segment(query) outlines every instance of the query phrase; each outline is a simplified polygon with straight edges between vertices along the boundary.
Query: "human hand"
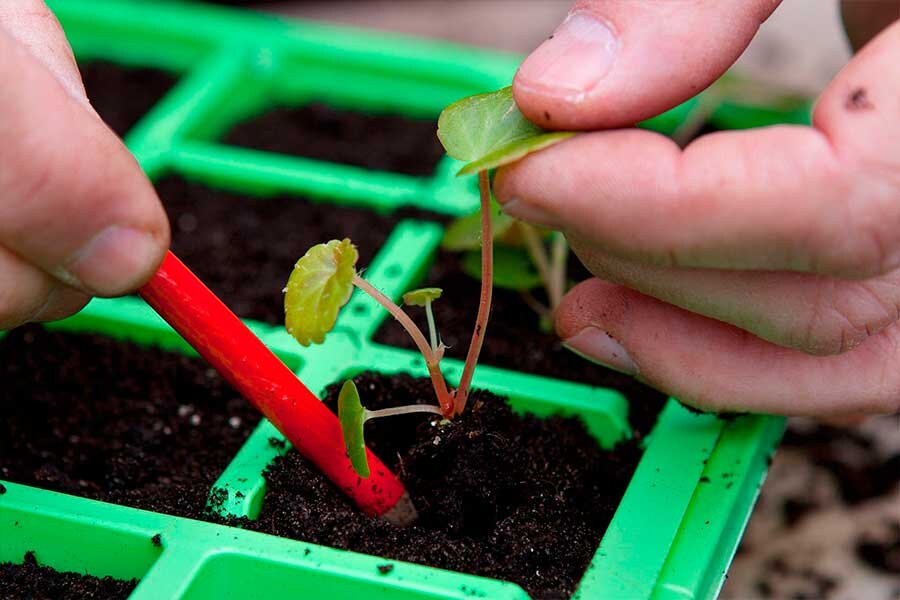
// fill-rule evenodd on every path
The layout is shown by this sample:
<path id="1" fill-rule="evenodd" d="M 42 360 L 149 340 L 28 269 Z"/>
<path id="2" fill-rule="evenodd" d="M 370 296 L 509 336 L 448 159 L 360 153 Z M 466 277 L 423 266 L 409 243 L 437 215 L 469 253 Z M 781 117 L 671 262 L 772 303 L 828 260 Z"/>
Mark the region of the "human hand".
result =
<path id="1" fill-rule="evenodd" d="M 26 322 L 54 320 L 79 311 L 91 295 L 112 296 L 127 292 L 147 281 L 161 261 L 169 242 L 168 222 L 154 190 L 120 139 L 105 126 L 88 102 L 73 55 L 56 19 L 41 0 L 20 0 L 0 3 L 0 107 L 0 331 Z"/>
<path id="2" fill-rule="evenodd" d="M 583 134 L 498 171 L 493 189 L 508 215 L 563 231 L 581 260 L 598 278 L 580 284 L 566 296 L 557 314 L 557 330 L 572 351 L 636 376 L 651 385 L 703 409 L 834 416 L 898 411 L 900 402 L 900 132 L 900 22 L 895 22 L 863 48 L 822 94 L 815 109 L 813 127 L 783 126 L 706 135 L 682 150 L 664 136 L 627 127 L 682 102 L 713 82 L 733 63 L 777 5 L 775 0 L 687 0 L 679 1 L 585 0 L 577 2 L 567 21 L 523 63 L 513 84 L 517 103 L 526 116 L 544 127 L 563 129 L 620 129 Z M 857 43 L 900 16 L 896 2 L 849 2 L 843 7 L 852 38 Z"/>

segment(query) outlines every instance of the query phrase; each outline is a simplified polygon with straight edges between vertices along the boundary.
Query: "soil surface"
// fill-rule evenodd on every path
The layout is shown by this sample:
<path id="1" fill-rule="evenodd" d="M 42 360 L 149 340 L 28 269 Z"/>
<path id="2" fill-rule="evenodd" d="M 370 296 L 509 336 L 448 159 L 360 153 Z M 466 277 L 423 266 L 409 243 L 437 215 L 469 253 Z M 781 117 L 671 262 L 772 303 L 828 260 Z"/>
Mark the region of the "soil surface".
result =
<path id="1" fill-rule="evenodd" d="M 99 578 L 72 572 L 59 572 L 51 568 L 39 565 L 34 552 L 27 552 L 24 557 L 24 563 L 20 565 L 9 563 L 0 563 L 0 598 L 7 600 L 84 600 L 88 599 L 107 600 L 127 599 L 137 585 L 138 580 L 124 581 L 108 577 Z"/>
<path id="2" fill-rule="evenodd" d="M 639 428 L 643 427 L 640 422 L 648 412 L 654 419 L 666 399 L 665 395 L 642 384 L 633 378 L 587 361 L 563 347 L 561 341 L 554 333 L 541 331 L 537 313 L 530 309 L 517 292 L 495 288 L 485 340 L 479 363 L 619 390 L 630 400 L 632 422 Z M 433 306 L 434 315 L 442 340 L 448 347 L 447 356 L 464 360 L 477 312 L 480 282 L 461 271 L 458 255 L 441 251 L 422 285 L 443 288 L 443 295 Z M 376 334 L 375 340 L 382 343 L 412 349 L 416 348 L 407 333 L 394 319 L 388 319 Z M 591 276 L 573 256 L 570 260 L 570 277 L 577 282 Z M 420 327 L 428 331 L 424 310 L 412 307 L 408 311 Z"/>
<path id="3" fill-rule="evenodd" d="M 394 172 L 418 176 L 431 176 L 443 155 L 443 149 L 437 137 L 437 121 L 430 119 L 417 119 L 388 114 L 372 114 L 336 109 L 321 103 L 314 103 L 299 107 L 276 107 L 257 117 L 237 124 L 225 135 L 224 140 L 228 144 L 352 165 L 374 170 Z"/>
<path id="4" fill-rule="evenodd" d="M 261 417 L 203 360 L 99 336 L 46 331 L 39 326 L 26 326 L 10 332 L 0 342 L 0 479 L 160 512 L 193 517 L 202 516 L 209 490 Z"/>
<path id="5" fill-rule="evenodd" d="M 555 598 L 571 596 L 597 548 L 642 454 L 636 441 L 625 442 L 612 451 L 603 451 L 578 419 L 553 417 L 544 419 L 514 414 L 503 399 L 482 390 L 471 395 L 471 409 L 449 425 L 441 426 L 432 415 L 414 415 L 376 420 L 367 424 L 366 442 L 403 479 L 421 516 L 416 525 L 404 530 L 364 516 L 293 450 L 277 460 L 266 470 L 267 490 L 259 520 L 244 524 L 249 528 L 286 537 L 510 581 L 518 583 L 536 598 Z M 430 381 L 401 375 L 391 377 L 365 372 L 355 378 L 365 405 L 370 409 L 434 401 Z M 330 386 L 325 403 L 334 410 L 340 385 Z"/>
<path id="6" fill-rule="evenodd" d="M 722 593 L 722 599 L 733 600 L 816 598 L 840 600 L 847 598 L 900 599 L 900 588 L 897 584 L 900 571 L 900 436 L 900 419 L 899 415 L 873 418 L 859 426 L 842 428 L 826 426 L 803 419 L 793 419 L 772 464 L 769 474 Z"/>
<path id="7" fill-rule="evenodd" d="M 130 68 L 104 61 L 93 61 L 79 65 L 84 84 L 91 103 L 103 120 L 120 136 L 124 136 L 179 80 L 176 76 L 166 71 L 148 68 Z"/>
<path id="8" fill-rule="evenodd" d="M 172 230 L 172 250 L 239 316 L 276 324 L 284 323 L 283 291 L 294 264 L 312 245 L 334 239 L 350 238 L 358 247 L 360 255 L 358 266 L 366 267 L 399 221 L 405 218 L 434 218 L 427 213 L 413 209 L 402 209 L 389 216 L 362 209 L 317 203 L 302 198 L 285 196 L 260 198 L 218 190 L 173 176 L 158 181 L 156 188 L 168 213 Z"/>

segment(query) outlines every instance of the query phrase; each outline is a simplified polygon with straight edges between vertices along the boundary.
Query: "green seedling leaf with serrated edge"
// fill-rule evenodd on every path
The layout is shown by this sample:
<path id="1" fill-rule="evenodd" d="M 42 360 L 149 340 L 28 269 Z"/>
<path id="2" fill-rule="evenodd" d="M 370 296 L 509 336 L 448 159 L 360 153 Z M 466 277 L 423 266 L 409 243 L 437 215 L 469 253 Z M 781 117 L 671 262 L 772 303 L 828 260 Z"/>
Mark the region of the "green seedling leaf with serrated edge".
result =
<path id="1" fill-rule="evenodd" d="M 429 303 L 440 298 L 442 294 L 442 288 L 429 287 L 427 288 L 420 288 L 403 294 L 403 300 L 406 305 L 424 307 Z"/>
<path id="2" fill-rule="evenodd" d="M 529 257 L 525 252 L 512 248 L 499 246 L 494 249 L 493 272 L 493 284 L 498 287 L 515 291 L 526 291 L 539 287 L 542 283 L 541 277 L 536 271 Z M 461 269 L 468 275 L 477 279 L 481 277 L 481 255 L 476 252 L 468 252 L 463 255 L 461 262 Z"/>
<path id="3" fill-rule="evenodd" d="M 440 115 L 438 125 L 438 136 L 448 154 L 458 160 L 468 163 L 459 171 L 458 175 L 465 175 L 496 168 L 520 159 L 528 154 L 548 147 L 572 136 L 575 132 L 549 132 L 528 121 L 516 106 L 510 86 L 494 92 L 467 97 L 447 107 Z"/>
<path id="4" fill-rule="evenodd" d="M 441 245 L 443 249 L 453 252 L 457 252 L 465 250 L 476 250 L 480 248 L 481 242 L 481 214 L 480 210 L 457 219 L 450 223 L 445 232 Z M 493 238 L 497 239 L 507 233 L 516 223 L 515 219 L 503 213 L 501 207 L 496 201 L 491 200 L 491 215 Z"/>
<path id="5" fill-rule="evenodd" d="M 353 380 L 349 379 L 345 381 L 340 391 L 338 401 L 338 415 L 348 456 L 355 472 L 362 478 L 368 478 L 370 474 L 364 437 L 364 427 L 366 409 L 362 406 L 358 390 Z"/>
<path id="6" fill-rule="evenodd" d="M 285 322 L 287 331 L 303 346 L 323 342 L 326 334 L 334 327 L 340 309 L 348 302 L 353 290 L 353 278 L 356 272 L 355 266 L 358 259 L 358 251 L 348 238 L 341 241 L 335 240 L 314 246 L 296 263 L 285 289 Z"/>

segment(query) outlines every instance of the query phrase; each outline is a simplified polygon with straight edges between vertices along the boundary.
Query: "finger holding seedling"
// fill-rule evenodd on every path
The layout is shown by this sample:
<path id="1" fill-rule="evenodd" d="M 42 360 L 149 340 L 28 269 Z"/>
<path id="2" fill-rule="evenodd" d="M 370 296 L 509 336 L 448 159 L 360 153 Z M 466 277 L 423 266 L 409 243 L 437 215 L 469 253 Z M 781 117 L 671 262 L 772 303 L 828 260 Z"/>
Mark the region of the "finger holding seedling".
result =
<path id="1" fill-rule="evenodd" d="M 8 329 L 25 322 L 59 319 L 79 310 L 92 295 L 117 295 L 134 289 L 150 277 L 162 259 L 169 242 L 166 216 L 152 187 L 122 142 L 105 126 L 87 101 L 75 63 L 60 27 L 46 6 L 38 0 L 0 3 L 0 76 L 7 83 L 0 92 L 0 301 L 0 329 Z"/>
<path id="2" fill-rule="evenodd" d="M 631 374 L 684 400 L 707 408 L 801 414 L 896 411 L 900 390 L 897 320 L 900 313 L 900 87 L 900 23 L 893 24 L 866 46 L 826 89 L 816 107 L 812 127 L 776 127 L 703 136 L 683 150 L 665 137 L 634 129 L 586 133 L 499 170 L 493 187 L 506 213 L 536 224 L 562 230 L 585 265 L 602 280 L 580 285 L 563 300 L 557 319 L 558 330 L 572 350 Z M 672 68 L 675 84 L 654 80 L 655 61 L 631 73 L 632 86 L 625 86 L 618 71 L 668 38 L 644 38 L 656 25 L 632 19 L 633 14 L 661 9 L 662 3 L 584 3 L 574 19 L 578 31 L 556 36 L 524 63 L 514 89 L 523 111 L 535 118 L 550 112 L 553 122 L 587 127 L 629 124 L 697 93 L 690 81 L 706 85 L 730 64 L 719 60 L 752 36 L 767 3 L 746 2 L 735 15 L 739 36 L 722 42 L 713 34 L 698 40 Z M 567 44 L 565 36 L 586 36 L 596 42 L 596 25 L 588 28 L 584 19 L 599 21 L 618 37 L 604 74 L 586 77 L 589 67 L 578 61 L 589 41 Z M 560 78 L 572 75 L 574 85 L 588 85 L 582 98 L 568 93 Z M 699 12 L 714 13 L 729 2 L 706 4 Z M 696 70 L 694 61 L 711 54 L 717 58 Z M 672 15 L 683 26 L 701 17 Z M 544 77 L 554 80 L 556 87 L 537 85 Z M 668 98 L 662 89 L 681 89 Z"/>

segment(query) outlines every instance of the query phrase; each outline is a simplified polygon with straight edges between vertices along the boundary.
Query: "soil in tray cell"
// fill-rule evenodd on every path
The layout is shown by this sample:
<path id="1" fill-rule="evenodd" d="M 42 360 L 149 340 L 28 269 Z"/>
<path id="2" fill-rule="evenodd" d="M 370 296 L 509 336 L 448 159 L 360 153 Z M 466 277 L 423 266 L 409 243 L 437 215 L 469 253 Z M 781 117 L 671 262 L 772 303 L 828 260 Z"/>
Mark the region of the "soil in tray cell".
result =
<path id="1" fill-rule="evenodd" d="M 260 419 L 254 409 L 225 383 L 217 373 L 202 360 L 100 336 L 47 331 L 36 325 L 12 330 L 0 342 L 0 479 L 155 511 L 202 518 L 209 489 Z"/>
<path id="2" fill-rule="evenodd" d="M 484 391 L 475 391 L 464 414 L 449 424 L 440 425 L 434 415 L 412 415 L 374 420 L 365 426 L 368 446 L 401 476 L 421 516 L 415 525 L 404 530 L 364 516 L 293 450 L 275 460 L 265 473 L 268 486 L 259 520 L 244 524 L 250 528 L 281 536 L 515 582 L 537 598 L 566 597 L 573 593 L 615 511 L 642 453 L 634 440 L 621 444 L 611 451 L 601 449 L 579 419 L 554 417 L 543 419 L 513 413 L 504 399 Z M 370 409 L 434 401 L 430 380 L 401 375 L 392 376 L 364 373 L 355 378 L 364 404 Z M 330 386 L 325 403 L 334 410 L 340 385 Z"/>
<path id="3" fill-rule="evenodd" d="M 94 598 L 105 600 L 127 599 L 136 586 L 139 580 L 124 581 L 106 577 L 100 578 L 73 572 L 60 572 L 48 567 L 39 565 L 35 553 L 30 551 L 26 553 L 22 564 L 0 563 L 0 598 L 7 600 L 81 600 Z"/>
<path id="4" fill-rule="evenodd" d="M 276 107 L 257 117 L 237 124 L 223 138 L 227 144 L 345 164 L 381 171 L 387 171 L 417 176 L 431 176 L 444 153 L 436 134 L 437 124 L 435 120 L 408 118 L 398 115 L 372 114 L 334 109 L 319 102 L 299 107 Z"/>
<path id="5" fill-rule="evenodd" d="M 518 371 L 620 390 L 630 401 L 630 420 L 636 429 L 649 429 L 641 423 L 649 417 L 654 419 L 666 399 L 665 395 L 640 383 L 633 378 L 592 363 L 565 349 L 555 333 L 541 330 L 539 315 L 528 307 L 519 293 L 495 287 L 490 317 L 479 363 Z M 463 272 L 457 255 L 441 251 L 422 284 L 442 288 L 444 294 L 432 307 L 442 341 L 448 346 L 447 356 L 464 359 L 478 307 L 480 282 Z M 387 320 L 376 334 L 375 340 L 382 343 L 412 349 L 416 349 L 407 332 L 395 320 Z M 570 261 L 570 279 L 581 281 L 591 276 L 574 257 Z M 424 310 L 412 307 L 407 310 L 423 331 L 428 331 Z"/>
<path id="6" fill-rule="evenodd" d="M 79 66 L 87 93 L 92 105 L 104 121 L 120 136 L 124 136 L 177 82 L 177 77 L 166 71 L 148 68 L 131 68 L 104 61 L 90 61 Z"/>
<path id="7" fill-rule="evenodd" d="M 238 316 L 276 324 L 284 323 L 283 291 L 294 264 L 312 245 L 334 239 L 350 238 L 358 247 L 360 254 L 359 266 L 367 266 L 401 219 L 424 217 L 425 213 L 411 209 L 402 209 L 390 216 L 380 215 L 368 210 L 314 202 L 296 197 L 258 198 L 219 190 L 172 176 L 158 182 L 156 188 L 167 210 L 172 228 L 172 249 Z"/>

